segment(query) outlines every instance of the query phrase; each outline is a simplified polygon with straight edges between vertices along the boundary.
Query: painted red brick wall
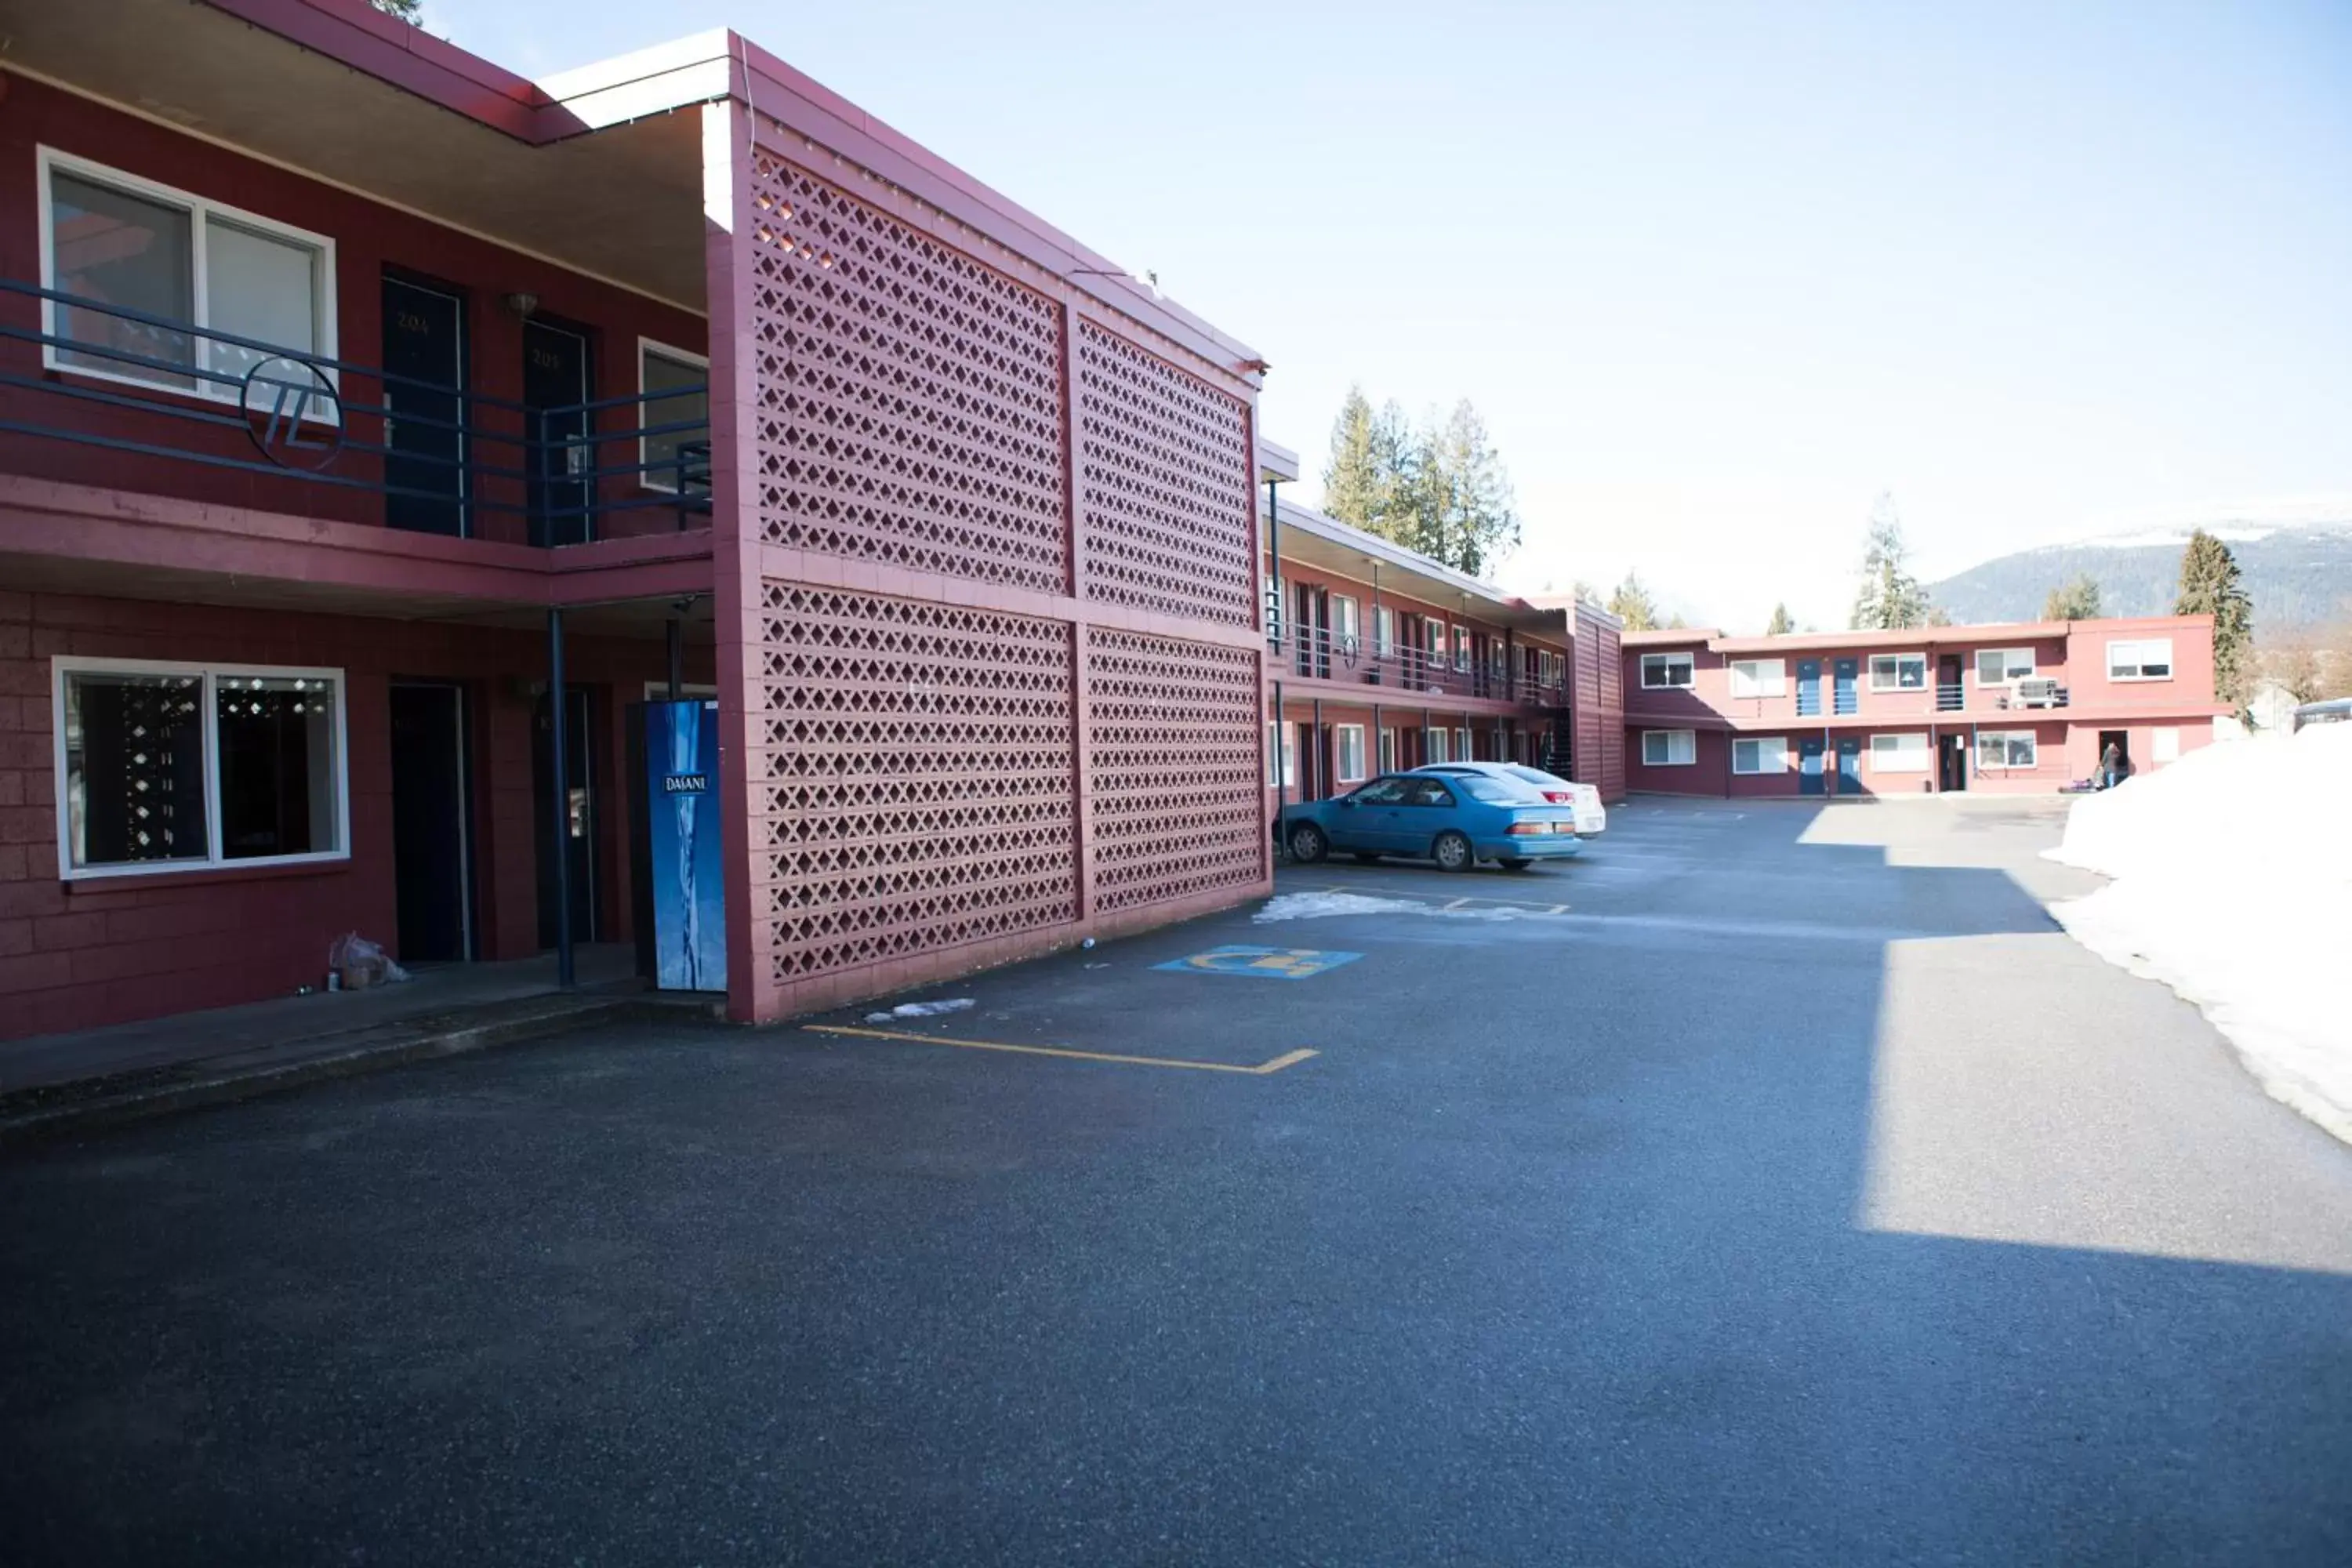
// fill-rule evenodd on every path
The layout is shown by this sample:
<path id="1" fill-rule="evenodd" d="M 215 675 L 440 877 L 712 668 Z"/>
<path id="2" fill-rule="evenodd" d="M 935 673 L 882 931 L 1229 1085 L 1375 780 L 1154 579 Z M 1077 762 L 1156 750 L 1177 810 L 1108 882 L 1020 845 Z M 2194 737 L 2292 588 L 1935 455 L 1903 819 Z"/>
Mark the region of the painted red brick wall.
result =
<path id="1" fill-rule="evenodd" d="M 388 689 L 394 676 L 465 681 L 474 708 L 477 892 L 483 958 L 520 957 L 537 951 L 536 829 L 531 777 L 531 682 L 544 679 L 545 643 L 534 633 L 122 600 L 0 593 L 0 1038 L 50 1032 L 267 997 L 321 980 L 329 942 L 349 929 L 396 948 L 391 821 Z M 352 858 L 345 863 L 62 881 L 59 878 L 51 658 L 58 655 L 341 668 L 345 673 Z M 567 648 L 572 680 L 590 690 L 595 711 L 603 928 L 616 941 L 630 930 L 622 708 L 667 668 L 660 643 L 575 637 Z M 709 652 L 696 649 L 689 679 L 709 680 Z"/>
<path id="2" fill-rule="evenodd" d="M 332 238 L 335 245 L 339 358 L 372 367 L 382 361 L 381 281 L 387 267 L 463 293 L 475 394 L 520 398 L 522 322 L 500 304 L 508 292 L 535 292 L 541 313 L 590 331 L 594 396 L 635 394 L 639 336 L 699 353 L 706 346 L 704 318 L 15 75 L 0 119 L 0 277 L 36 285 L 40 279 L 37 147 L 44 146 Z M 0 471 L 88 484 L 100 468 L 118 488 L 347 521 L 380 523 L 383 500 L 371 492 L 0 434 Z M 0 417 L 254 460 L 259 455 L 238 431 L 12 388 L 0 388 Z M 674 529 L 677 519 L 667 509 L 604 514 L 598 526 L 604 536 Z M 12 374 L 59 378 L 42 369 L 39 344 L 0 339 L 0 363 Z M 526 531 L 521 515 L 482 509 L 476 513 L 477 536 L 520 542 Z M 0 319 L 31 331 L 40 328 L 37 300 L 0 294 Z M 85 382 L 139 400 L 218 411 L 220 406 L 145 389 Z M 381 468 L 355 452 L 337 458 L 329 471 L 374 481 Z M 487 441 L 480 449 L 483 463 L 520 468 L 520 449 Z M 483 477 L 483 499 L 520 502 L 519 484 Z M 485 427 L 520 433 L 520 417 L 478 408 Z M 365 379 L 351 385 L 354 401 L 381 403 L 381 387 Z M 380 441 L 381 424 L 354 417 L 352 439 Z M 604 415 L 606 428 L 640 424 L 626 406 Z M 601 467 L 634 460 L 617 445 L 599 455 Z M 640 494 L 635 486 L 611 480 L 608 497 Z"/>

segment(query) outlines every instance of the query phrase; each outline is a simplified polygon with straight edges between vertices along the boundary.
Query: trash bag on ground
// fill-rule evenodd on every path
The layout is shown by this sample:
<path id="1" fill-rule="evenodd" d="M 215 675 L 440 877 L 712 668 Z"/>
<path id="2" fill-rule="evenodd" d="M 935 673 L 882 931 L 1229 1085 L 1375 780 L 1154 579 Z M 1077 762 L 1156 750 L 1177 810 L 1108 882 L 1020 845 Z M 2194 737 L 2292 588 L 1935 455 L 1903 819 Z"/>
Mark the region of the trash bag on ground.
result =
<path id="1" fill-rule="evenodd" d="M 411 973 L 389 957 L 381 946 L 352 931 L 337 938 L 329 950 L 329 969 L 339 976 L 342 990 L 363 990 L 379 984 L 409 982 Z"/>

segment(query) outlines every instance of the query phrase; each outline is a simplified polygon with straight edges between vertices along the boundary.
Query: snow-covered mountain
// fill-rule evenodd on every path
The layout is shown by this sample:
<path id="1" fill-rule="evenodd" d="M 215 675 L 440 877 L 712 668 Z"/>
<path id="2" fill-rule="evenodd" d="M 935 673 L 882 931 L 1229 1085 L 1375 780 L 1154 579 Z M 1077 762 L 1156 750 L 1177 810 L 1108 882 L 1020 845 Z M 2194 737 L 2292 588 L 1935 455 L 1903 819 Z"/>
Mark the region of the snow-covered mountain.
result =
<path id="1" fill-rule="evenodd" d="M 2110 535 L 1998 556 L 1930 585 L 1932 598 L 1958 622 L 2036 620 L 2050 590 L 2085 572 L 2100 584 L 2103 612 L 2112 616 L 2169 614 L 2176 595 L 2180 557 L 2190 531 L 2168 527 Z M 2352 514 L 2341 518 L 2276 522 L 2221 518 L 2203 526 L 2228 542 L 2241 567 L 2257 627 L 2352 622 Z"/>

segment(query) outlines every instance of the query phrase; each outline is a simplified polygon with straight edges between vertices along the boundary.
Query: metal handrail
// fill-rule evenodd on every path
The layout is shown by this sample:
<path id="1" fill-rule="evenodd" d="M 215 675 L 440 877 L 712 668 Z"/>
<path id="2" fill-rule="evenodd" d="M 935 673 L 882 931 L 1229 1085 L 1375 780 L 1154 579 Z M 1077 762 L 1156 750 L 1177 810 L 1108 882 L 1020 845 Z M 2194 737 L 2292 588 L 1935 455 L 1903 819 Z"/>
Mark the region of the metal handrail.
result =
<path id="1" fill-rule="evenodd" d="M 40 331 L 0 320 L 0 338 L 105 363 L 56 363 L 45 351 L 39 375 L 0 369 L 0 386 L 78 405 L 138 412 L 203 429 L 243 432 L 257 449 L 249 457 L 20 418 L 0 419 L 0 432 L 355 491 L 447 504 L 475 513 L 522 516 L 537 527 L 572 520 L 593 521 L 607 514 L 657 508 L 676 511 L 680 528 L 709 509 L 710 455 L 707 421 L 667 420 L 600 428 L 599 415 L 707 393 L 708 385 L 672 387 L 545 407 L 174 320 L 127 306 L 0 277 L 0 293 L 40 302 Z M 52 331 L 58 305 L 172 334 L 189 345 L 185 361 Z M 401 448 L 354 432 L 353 418 L 457 436 L 465 446 L 455 455 Z M 387 400 L 394 389 L 412 389 L 453 400 L 457 416 L 446 418 L 347 395 L 348 383 L 373 379 Z M 457 472 L 455 490 L 395 482 L 382 473 L 332 471 L 352 459 Z M 699 436 L 675 441 L 672 456 L 609 464 L 598 461 L 606 444 Z M 254 356 L 256 362 L 234 373 L 212 362 L 213 345 Z M 632 480 L 654 494 L 608 496 L 605 482 Z M 512 415 L 511 429 L 473 417 L 483 411 Z M 488 493 L 501 483 L 522 490 L 520 500 Z M 653 474 L 673 480 L 667 493 L 645 482 Z M 586 465 L 572 469 L 569 453 L 588 452 Z M 576 500 L 558 487 L 578 486 Z"/>
<path id="2" fill-rule="evenodd" d="M 1442 653 L 1393 642 L 1384 649 L 1363 636 L 1318 628 L 1295 629 L 1278 621 L 1266 627 L 1269 650 L 1287 677 L 1350 681 L 1395 689 L 1401 695 L 1432 694 L 1516 701 L 1538 706 L 1556 706 L 1564 700 L 1568 682 L 1541 682 L 1506 661 L 1456 667 L 1450 647 Z"/>

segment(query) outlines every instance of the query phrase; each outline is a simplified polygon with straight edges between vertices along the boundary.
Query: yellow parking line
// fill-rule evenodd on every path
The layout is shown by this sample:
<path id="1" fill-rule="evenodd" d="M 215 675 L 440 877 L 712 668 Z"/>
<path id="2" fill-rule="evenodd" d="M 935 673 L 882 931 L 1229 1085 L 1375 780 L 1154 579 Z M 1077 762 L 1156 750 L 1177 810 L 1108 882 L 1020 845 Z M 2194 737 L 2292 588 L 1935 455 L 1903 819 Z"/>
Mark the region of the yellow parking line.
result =
<path id="1" fill-rule="evenodd" d="M 1317 1056 L 1313 1049 L 1296 1049 L 1257 1066 L 1251 1066 L 1085 1051 L 1072 1048 L 981 1041 L 847 1026 L 805 1025 L 804 1031 L 878 1039 L 902 1041 L 973 1049 L 1113 1063 L 1262 1076 L 1271 1075 Z"/>

